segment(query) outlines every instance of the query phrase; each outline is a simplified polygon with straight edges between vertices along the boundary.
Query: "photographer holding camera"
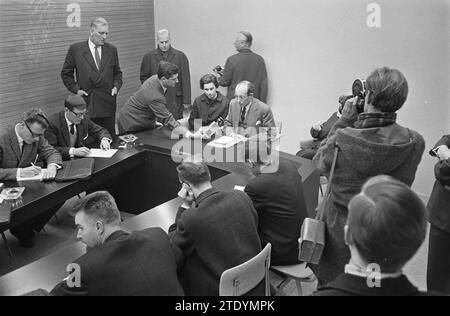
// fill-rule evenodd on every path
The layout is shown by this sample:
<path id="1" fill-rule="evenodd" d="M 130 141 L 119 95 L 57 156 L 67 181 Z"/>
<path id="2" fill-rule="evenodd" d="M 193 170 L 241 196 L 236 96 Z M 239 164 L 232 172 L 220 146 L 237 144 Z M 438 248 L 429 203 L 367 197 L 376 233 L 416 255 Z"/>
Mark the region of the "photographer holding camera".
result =
<path id="1" fill-rule="evenodd" d="M 361 80 L 354 83 L 353 92 L 354 97 L 346 100 L 341 117 L 332 128 L 326 142 L 324 141 L 312 161 L 321 172 L 328 173 L 331 168 L 335 146 L 339 148 L 335 173 L 331 184 L 331 195 L 326 205 L 324 217 L 326 224 L 326 237 L 325 248 L 319 265 L 312 267 L 321 285 L 334 280 L 349 262 L 350 254 L 344 240 L 344 228 L 348 213 L 347 206 L 352 197 L 360 192 L 362 185 L 368 178 L 382 174 L 389 175 L 401 181 L 409 186 L 413 183 L 417 167 L 420 162 L 425 146 L 424 138 L 418 133 L 396 123 L 396 113 L 403 105 L 407 98 L 408 90 L 408 84 L 406 79 L 400 71 L 385 67 L 374 70 L 365 81 Z"/>

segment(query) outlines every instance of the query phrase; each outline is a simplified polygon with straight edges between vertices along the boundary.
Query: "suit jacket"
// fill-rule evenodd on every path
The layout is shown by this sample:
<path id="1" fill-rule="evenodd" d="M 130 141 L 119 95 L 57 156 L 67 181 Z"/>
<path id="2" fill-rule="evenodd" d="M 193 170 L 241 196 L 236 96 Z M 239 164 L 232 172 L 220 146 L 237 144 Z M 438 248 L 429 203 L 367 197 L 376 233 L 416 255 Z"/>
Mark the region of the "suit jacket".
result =
<path id="1" fill-rule="evenodd" d="M 177 104 L 191 104 L 191 87 L 189 63 L 188 59 L 184 53 L 171 47 L 165 55 L 159 48 L 157 48 L 145 54 L 142 60 L 140 71 L 140 81 L 143 83 L 152 76 L 157 74 L 158 65 L 160 61 L 167 61 L 177 65 L 179 72 L 178 80 L 179 80 L 174 89 L 170 88 L 167 93 L 168 104 L 172 105 L 173 102 L 177 102 Z"/>
<path id="2" fill-rule="evenodd" d="M 109 43 L 105 43 L 102 47 L 102 53 L 100 67 L 98 71 L 93 57 L 89 48 L 88 41 L 84 41 L 70 46 L 61 73 L 61 77 L 64 84 L 68 90 L 75 94 L 81 89 L 87 92 L 88 96 L 84 97 L 87 104 L 89 113 L 92 118 L 101 118 L 114 116 L 116 111 L 116 101 L 117 95 L 111 97 L 111 91 L 114 86 L 119 91 L 122 85 L 122 72 L 120 68 L 119 63 L 117 48 Z"/>
<path id="3" fill-rule="evenodd" d="M 25 168 L 31 166 L 31 163 L 35 161 L 38 155 L 39 160 L 44 160 L 47 164 L 54 163 L 60 165 L 62 164 L 62 160 L 61 156 L 57 150 L 51 146 L 43 136 L 40 137 L 38 142 L 36 142 L 30 145 L 24 142 L 22 152 L 21 152 L 14 126 L 0 130 L 0 180 L 16 180 L 17 176 L 17 168 Z"/>
<path id="4" fill-rule="evenodd" d="M 368 287 L 366 278 L 348 274 L 341 274 L 337 279 L 319 288 L 314 294 L 314 296 L 430 296 L 441 295 L 441 294 L 433 292 L 424 293 L 419 291 L 404 275 L 396 278 L 387 278 L 381 280 L 381 287 Z"/>
<path id="5" fill-rule="evenodd" d="M 240 134 L 254 135 L 254 131 L 251 127 L 268 128 L 268 132 L 274 138 L 277 134 L 273 113 L 268 105 L 253 97 L 253 101 L 249 104 L 244 122 L 240 124 L 241 111 L 241 107 L 236 99 L 231 100 L 228 115 L 225 123 L 227 135 L 232 131 L 228 126 L 233 126 L 233 132 L 236 132 Z"/>
<path id="6" fill-rule="evenodd" d="M 219 283 L 221 275 L 225 270 L 238 265 L 252 258 L 261 251 L 261 245 L 257 231 L 257 215 L 251 201 L 245 193 L 239 191 L 221 192 L 213 188 L 202 193 L 196 201 L 197 205 L 187 210 L 180 210 L 177 216 L 176 223 L 169 228 L 169 234 L 172 243 L 177 252 L 177 259 L 180 277 L 187 295 L 215 296 L 219 295 Z M 254 294 L 264 295 L 264 287 L 258 287 Z"/>
<path id="7" fill-rule="evenodd" d="M 429 217 L 430 223 L 440 229 L 450 233 L 450 158 L 448 159 L 437 162 L 434 169 L 436 180 L 428 203 Z M 442 145 L 446 145 L 450 148 L 450 135 L 442 136 L 444 137 L 432 148 L 434 149 Z M 430 151 L 431 155 L 435 156 L 435 152 Z"/>
<path id="8" fill-rule="evenodd" d="M 228 58 L 225 65 L 224 74 L 222 77 L 218 78 L 218 81 L 221 86 L 228 87 L 227 98 L 230 100 L 234 98 L 235 89 L 237 84 L 245 80 L 252 82 L 255 86 L 254 96 L 265 103 L 267 102 L 268 88 L 267 72 L 264 60 L 260 55 L 254 53 L 249 49 L 245 49 Z"/>
<path id="9" fill-rule="evenodd" d="M 48 119 L 50 124 L 49 128 L 45 131 L 45 138 L 48 140 L 49 144 L 56 148 L 61 154 L 64 160 L 70 159 L 69 151 L 71 147 L 70 142 L 69 129 L 66 120 L 64 110 L 53 115 Z M 107 130 L 91 121 L 86 115 L 84 118 L 77 126 L 77 139 L 74 147 L 77 148 L 92 145 L 99 142 L 104 138 L 113 139 Z"/>
<path id="10" fill-rule="evenodd" d="M 300 228 L 305 217 L 307 217 L 307 210 L 303 192 L 302 179 L 295 165 L 291 161 L 280 159 L 277 171 L 269 173 L 262 173 L 250 180 L 244 191 L 249 195 L 258 214 L 258 230 L 263 248 L 269 241 L 272 245 L 271 263 L 278 265 L 298 264 L 298 239 L 300 236 Z"/>
<path id="11" fill-rule="evenodd" d="M 69 288 L 64 280 L 52 290 L 51 294 L 57 296 L 154 296 L 185 295 L 177 278 L 175 257 L 166 233 L 160 228 L 151 228 L 140 231 L 132 232 L 131 234 L 121 231 L 113 233 L 103 245 L 92 249 L 75 261 L 80 267 L 81 288 Z"/>
<path id="12" fill-rule="evenodd" d="M 118 120 L 120 133 L 125 132 L 135 132 L 147 129 L 151 129 L 156 127 L 156 120 L 172 129 L 180 126 L 180 122 L 176 121 L 172 114 L 167 108 L 167 103 L 165 94 L 162 86 L 157 76 L 155 75 L 145 81 L 138 91 L 128 99 L 124 106 L 121 107 Z"/>

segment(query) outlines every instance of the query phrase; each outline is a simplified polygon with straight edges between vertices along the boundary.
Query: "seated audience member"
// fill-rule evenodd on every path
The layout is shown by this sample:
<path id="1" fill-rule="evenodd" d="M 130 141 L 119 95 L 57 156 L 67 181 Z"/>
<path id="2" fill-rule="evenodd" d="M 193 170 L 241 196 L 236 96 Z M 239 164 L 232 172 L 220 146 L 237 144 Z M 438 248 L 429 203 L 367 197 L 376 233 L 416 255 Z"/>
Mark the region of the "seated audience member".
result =
<path id="1" fill-rule="evenodd" d="M 333 126 L 341 116 L 340 112 L 336 110 L 328 119 L 328 120 L 321 124 L 317 124 L 311 127 L 310 133 L 313 138 L 313 140 L 309 142 L 306 146 L 302 147 L 301 149 L 296 155 L 303 158 L 309 159 L 313 159 L 314 155 L 316 154 L 319 147 L 322 141 L 327 138 L 330 131 Z"/>
<path id="2" fill-rule="evenodd" d="M 100 144 L 100 148 L 106 150 L 110 149 L 110 145 L 112 138 L 108 131 L 104 128 L 94 123 L 87 115 L 86 104 L 83 98 L 77 95 L 72 95 L 67 97 L 64 103 L 65 109 L 51 116 L 49 119 L 50 126 L 46 131 L 45 136 L 49 143 L 57 149 L 61 154 L 64 160 L 67 160 L 74 157 L 84 157 L 88 156 L 90 152 L 89 147 L 98 147 Z"/>
<path id="3" fill-rule="evenodd" d="M 256 256 L 261 250 L 261 245 L 257 230 L 257 214 L 250 199 L 245 193 L 238 191 L 222 192 L 212 187 L 210 174 L 207 165 L 202 162 L 183 162 L 177 168 L 179 179 L 182 185 L 179 195 L 184 201 L 177 215 L 175 224 L 170 227 L 169 232 L 170 239 L 177 254 L 177 263 L 181 282 L 187 295 L 198 296 L 218 296 L 220 277 L 224 271 L 240 264 Z M 264 287 L 262 283 L 249 294 L 264 295 Z"/>
<path id="4" fill-rule="evenodd" d="M 349 203 L 347 223 L 344 230 L 344 238 L 350 250 L 351 256 L 350 262 L 345 266 L 345 273 L 341 274 L 337 279 L 318 289 L 315 296 L 415 296 L 424 295 L 407 278 L 402 271 L 406 263 L 412 258 L 424 241 L 427 229 L 426 218 L 426 209 L 420 198 L 405 184 L 388 176 L 377 176 L 367 181 L 364 185 L 360 194 L 356 195 Z"/>
<path id="5" fill-rule="evenodd" d="M 236 86 L 235 95 L 235 99 L 230 101 L 229 113 L 225 122 L 226 130 L 226 134 L 230 134 L 232 133 L 252 136 L 258 133 L 258 128 L 265 128 L 268 130 L 268 134 L 274 137 L 277 135 L 275 122 L 273 114 L 269 106 L 257 99 L 253 97 L 255 86 L 250 81 L 242 81 Z"/>
<path id="6" fill-rule="evenodd" d="M 228 113 L 230 101 L 217 90 L 219 86 L 216 77 L 211 74 L 206 74 L 200 80 L 200 88 L 205 92 L 195 99 L 189 119 L 189 126 L 191 130 L 194 130 L 194 120 L 201 119 L 202 121 L 202 126 L 207 126 L 216 121 L 220 118 L 225 119 Z"/>
<path id="7" fill-rule="evenodd" d="M 148 129 L 153 129 L 157 127 L 157 122 L 161 123 L 177 133 L 189 137 L 193 135 L 175 119 L 172 114 L 167 108 L 166 92 L 168 88 L 174 88 L 178 80 L 178 67 L 172 63 L 161 61 L 158 65 L 157 75 L 152 76 L 143 83 L 139 90 L 132 95 L 121 108 L 119 112 L 118 126 L 120 134 L 142 131 Z"/>
<path id="8" fill-rule="evenodd" d="M 75 222 L 78 229 L 77 237 L 87 246 L 87 253 L 73 262 L 79 266 L 79 287 L 75 281 L 75 276 L 69 275 L 69 281 L 64 281 L 59 284 L 51 291 L 51 295 L 60 296 L 154 296 L 184 295 L 176 274 L 176 261 L 167 234 L 160 228 L 150 228 L 140 231 L 129 233 L 122 230 L 120 214 L 113 197 L 106 191 L 99 191 L 86 196 L 74 206 Z"/>
<path id="9" fill-rule="evenodd" d="M 410 186 L 412 184 L 425 147 L 424 138 L 418 133 L 396 123 L 397 111 L 401 108 L 406 100 L 408 92 L 408 84 L 406 79 L 400 71 L 385 67 L 374 70 L 367 78 L 363 113 L 359 114 L 357 105 L 360 100 L 356 97 L 348 100 L 344 105 L 342 116 L 333 127 L 326 141 L 322 144 L 312 161 L 320 171 L 325 174 L 330 171 L 336 145 L 339 149 L 335 173 L 331 185 L 331 197 L 325 209 L 324 218 L 326 225 L 326 243 L 322 257 L 318 266 L 312 266 L 320 284 L 328 283 L 336 278 L 350 258 L 350 254 L 344 242 L 344 227 L 347 217 L 347 205 L 351 198 L 359 192 L 363 183 L 370 177 L 382 174 L 390 175 Z"/>
<path id="10" fill-rule="evenodd" d="M 0 181 L 10 180 L 15 181 L 20 177 L 24 178 L 38 176 L 41 172 L 41 168 L 35 164 L 38 160 L 47 163 L 46 170 L 43 175 L 43 180 L 52 179 L 56 176 L 57 170 L 62 163 L 61 156 L 57 150 L 50 145 L 44 137 L 45 130 L 49 127 L 48 121 L 43 111 L 39 109 L 31 109 L 24 113 L 23 122 L 5 128 L 0 131 Z M 59 205 L 21 224 L 10 229 L 11 233 L 18 238 L 22 247 L 31 248 L 34 244 L 33 239 L 35 231 L 39 232 L 56 212 L 61 205 Z"/>
<path id="11" fill-rule="evenodd" d="M 252 172 L 255 177 L 248 182 L 245 191 L 252 200 L 255 208 L 258 214 L 258 230 L 263 248 L 270 242 L 272 246 L 271 259 L 271 263 L 275 265 L 289 265 L 298 263 L 298 239 L 300 235 L 300 228 L 305 217 L 307 217 L 307 210 L 304 197 L 302 179 L 295 164 L 291 161 L 275 157 L 276 153 L 271 153 L 270 147 L 266 146 L 264 142 L 250 144 L 249 152 L 247 156 L 252 166 Z"/>
<path id="12" fill-rule="evenodd" d="M 431 225 L 429 243 L 427 279 L 428 290 L 439 291 L 450 295 L 450 148 L 450 135 L 445 135 L 434 147 L 430 152 L 431 155 L 436 156 L 439 160 L 436 164 L 434 170 L 436 179 L 432 193 L 428 203 L 429 219 Z"/>

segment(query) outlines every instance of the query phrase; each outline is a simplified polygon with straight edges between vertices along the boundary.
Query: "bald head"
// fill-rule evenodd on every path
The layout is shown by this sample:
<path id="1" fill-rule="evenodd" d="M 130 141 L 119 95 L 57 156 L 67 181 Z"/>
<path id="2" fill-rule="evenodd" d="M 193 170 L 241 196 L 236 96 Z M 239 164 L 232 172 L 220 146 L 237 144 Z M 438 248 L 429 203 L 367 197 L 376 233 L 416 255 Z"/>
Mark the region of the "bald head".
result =
<path id="1" fill-rule="evenodd" d="M 239 32 L 238 32 L 234 43 L 236 50 L 239 51 L 243 49 L 248 49 L 251 47 L 253 39 L 251 33 L 245 31 L 241 31 Z"/>
<path id="2" fill-rule="evenodd" d="M 157 32 L 157 40 L 158 46 L 161 51 L 166 52 L 170 49 L 171 46 L 170 35 L 169 31 L 166 29 L 162 29 Z"/>

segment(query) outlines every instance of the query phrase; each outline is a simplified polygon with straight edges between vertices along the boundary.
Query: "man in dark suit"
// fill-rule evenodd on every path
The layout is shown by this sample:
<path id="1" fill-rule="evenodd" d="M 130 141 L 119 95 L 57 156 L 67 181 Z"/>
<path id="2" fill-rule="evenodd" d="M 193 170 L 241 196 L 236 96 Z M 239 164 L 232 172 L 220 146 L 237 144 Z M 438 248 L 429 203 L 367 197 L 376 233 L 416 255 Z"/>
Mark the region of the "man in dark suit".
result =
<path id="1" fill-rule="evenodd" d="M 267 72 L 264 60 L 261 56 L 252 52 L 250 48 L 252 44 L 253 38 L 249 32 L 240 31 L 237 35 L 234 45 L 238 53 L 228 58 L 223 71 L 223 75 L 219 74 L 215 68 L 215 70 L 220 86 L 228 87 L 227 96 L 229 100 L 233 99 L 235 94 L 235 89 L 238 83 L 242 81 L 251 81 L 255 86 L 254 97 L 265 103 L 267 102 L 268 86 Z"/>
<path id="2" fill-rule="evenodd" d="M 168 88 L 167 95 L 167 107 L 176 119 L 182 119 L 184 107 L 188 107 L 191 103 L 191 86 L 189 64 L 188 58 L 186 56 L 183 52 L 176 49 L 171 46 L 171 40 L 169 31 L 165 29 L 157 31 L 157 48 L 145 54 L 142 60 L 140 71 L 140 80 L 142 84 L 150 77 L 157 74 L 158 68 L 158 64 L 162 61 L 166 61 L 174 64 L 178 67 L 179 71 L 178 81 L 175 87 Z"/>
<path id="3" fill-rule="evenodd" d="M 105 42 L 108 35 L 108 25 L 105 19 L 98 17 L 91 22 L 90 38 L 86 41 L 71 45 L 67 54 L 61 73 L 61 77 L 64 84 L 70 92 L 77 94 L 85 98 L 91 118 L 97 124 L 107 129 L 110 134 L 115 138 L 115 126 L 116 104 L 117 94 L 122 85 L 122 72 L 120 68 L 119 63 L 117 48 Z"/>
<path id="4" fill-rule="evenodd" d="M 339 276 L 333 281 L 319 288 L 314 295 L 319 296 L 419 296 L 428 294 L 419 291 L 402 272 L 403 267 L 416 253 L 424 241 L 427 229 L 426 218 L 426 208 L 420 198 L 405 184 L 389 176 L 382 175 L 370 179 L 362 186 L 362 191 L 351 200 L 348 206 L 348 216 L 344 235 L 345 241 L 351 251 L 351 259 L 345 268 L 345 272 Z M 439 295 L 431 292 L 427 295 Z"/>
<path id="5" fill-rule="evenodd" d="M 57 150 L 50 145 L 44 137 L 45 131 L 49 124 L 45 114 L 39 109 L 30 109 L 24 114 L 23 121 L 17 124 L 13 127 L 9 127 L 0 131 L 0 180 L 6 180 L 15 181 L 20 177 L 24 178 L 38 176 L 41 172 L 41 168 L 35 164 L 40 161 L 46 162 L 47 168 L 43 175 L 43 179 L 52 179 L 56 176 L 57 170 L 62 163 L 61 156 Z M 11 233 L 18 238 L 22 246 L 26 248 L 30 248 L 34 245 L 33 241 L 34 231 L 40 231 L 54 214 L 60 206 L 58 206 L 24 223 L 10 229 Z"/>
<path id="6" fill-rule="evenodd" d="M 87 157 L 91 151 L 87 148 L 91 146 L 99 147 L 105 150 L 109 150 L 112 138 L 106 129 L 92 122 L 87 115 L 86 104 L 83 98 L 78 95 L 73 95 L 67 97 L 64 103 L 65 109 L 51 116 L 49 119 L 50 126 L 45 133 L 45 137 L 51 145 L 55 147 L 61 154 L 64 160 L 67 160 L 74 157 Z"/>
<path id="7" fill-rule="evenodd" d="M 78 230 L 77 238 L 87 245 L 88 252 L 76 260 L 72 265 L 78 268 L 73 271 L 66 280 L 57 285 L 50 293 L 56 296 L 129 296 L 184 295 L 183 290 L 177 278 L 175 257 L 166 233 L 161 228 L 151 228 L 130 233 L 123 231 L 120 226 L 121 222 L 120 213 L 112 196 L 103 190 L 86 196 L 74 208 L 75 220 Z"/>
<path id="8" fill-rule="evenodd" d="M 132 132 L 138 132 L 143 130 L 156 128 L 158 123 L 162 123 L 165 126 L 174 131 L 174 134 L 180 134 L 186 137 L 192 136 L 188 129 L 184 127 L 178 122 L 167 108 L 166 92 L 169 88 L 173 88 L 178 81 L 178 67 L 171 63 L 163 61 L 158 65 L 158 70 L 157 75 L 153 76 L 145 81 L 138 91 L 128 99 L 124 106 L 122 106 L 119 112 L 118 126 L 120 134 Z"/>
<path id="9" fill-rule="evenodd" d="M 177 215 L 175 224 L 169 228 L 169 236 L 177 255 L 177 263 L 181 282 L 187 295 L 214 296 L 219 295 L 219 283 L 221 275 L 224 271 L 240 264 L 256 256 L 261 250 L 261 245 L 257 231 L 257 215 L 251 201 L 245 193 L 238 191 L 222 192 L 212 187 L 210 182 L 211 178 L 207 165 L 202 162 L 184 162 L 177 167 L 179 179 L 182 184 L 179 196 L 183 198 L 184 202 Z M 252 294 L 263 295 L 265 290 L 262 283 Z"/>
<path id="10" fill-rule="evenodd" d="M 436 179 L 433 190 L 428 203 L 429 216 L 429 220 L 431 224 L 429 244 L 427 275 L 427 283 L 428 289 L 445 293 L 450 295 L 450 148 L 450 135 L 444 135 L 441 139 L 430 152 L 431 155 L 436 157 L 440 160 L 436 164 L 434 170 Z"/>
<path id="11" fill-rule="evenodd" d="M 265 147 L 265 142 L 256 142 L 257 147 L 250 145 L 249 153 L 247 154 L 248 160 L 252 165 L 252 173 L 256 176 L 245 186 L 245 191 L 252 200 L 255 208 L 258 214 L 258 230 L 263 248 L 268 243 L 272 244 L 271 262 L 275 265 L 289 265 L 298 263 L 298 239 L 300 235 L 300 228 L 305 217 L 307 217 L 307 210 L 303 192 L 302 179 L 294 163 L 290 161 L 276 157 L 277 152 L 271 152 L 270 147 Z"/>
<path id="12" fill-rule="evenodd" d="M 263 128 L 267 130 L 267 134 L 274 138 L 277 136 L 277 132 L 273 114 L 269 106 L 254 97 L 255 85 L 248 81 L 243 81 L 236 86 L 235 97 L 230 103 L 228 115 L 224 125 L 226 127 L 225 131 L 228 135 L 233 133 L 243 135 L 252 136 L 261 132 L 260 129 Z"/>

